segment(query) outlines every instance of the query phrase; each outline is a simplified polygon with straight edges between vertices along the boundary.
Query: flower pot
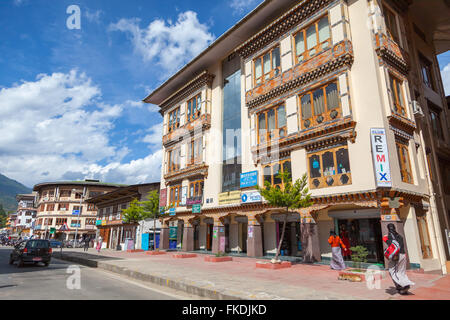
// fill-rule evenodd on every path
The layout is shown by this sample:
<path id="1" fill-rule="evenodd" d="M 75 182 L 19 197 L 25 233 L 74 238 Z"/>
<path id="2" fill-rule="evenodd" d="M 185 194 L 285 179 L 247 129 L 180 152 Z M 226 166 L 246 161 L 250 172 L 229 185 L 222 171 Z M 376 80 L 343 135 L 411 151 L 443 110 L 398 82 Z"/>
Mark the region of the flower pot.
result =
<path id="1" fill-rule="evenodd" d="M 206 256 L 204 259 L 204 261 L 209 262 L 222 262 L 231 261 L 233 260 L 232 257 L 226 256 L 217 257 L 215 256 Z"/>
<path id="2" fill-rule="evenodd" d="M 192 258 L 197 256 L 197 254 L 189 253 L 178 253 L 171 256 L 174 258 Z"/>

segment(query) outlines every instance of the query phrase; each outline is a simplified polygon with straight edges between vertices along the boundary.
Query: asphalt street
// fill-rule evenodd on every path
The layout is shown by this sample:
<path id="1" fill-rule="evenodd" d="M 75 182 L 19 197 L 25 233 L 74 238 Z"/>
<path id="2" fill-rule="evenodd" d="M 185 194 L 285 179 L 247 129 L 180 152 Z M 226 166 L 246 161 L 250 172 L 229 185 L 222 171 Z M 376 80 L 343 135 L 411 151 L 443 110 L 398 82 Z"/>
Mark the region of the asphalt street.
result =
<path id="1" fill-rule="evenodd" d="M 118 299 L 125 300 L 131 299 L 138 300 L 167 300 L 190 299 L 199 299 L 176 292 L 167 292 L 161 287 L 155 288 L 150 285 L 140 283 L 105 271 L 72 264 L 58 259 L 53 259 L 47 268 L 43 264 L 33 265 L 26 265 L 19 269 L 16 264 L 8 265 L 9 255 L 12 249 L 5 247 L 0 247 L 0 300 L 34 299 L 45 300 L 51 299 L 72 300 L 97 300 L 101 299 L 112 300 Z M 80 274 L 79 282 L 73 277 Z M 77 290 L 77 283 L 81 284 Z"/>

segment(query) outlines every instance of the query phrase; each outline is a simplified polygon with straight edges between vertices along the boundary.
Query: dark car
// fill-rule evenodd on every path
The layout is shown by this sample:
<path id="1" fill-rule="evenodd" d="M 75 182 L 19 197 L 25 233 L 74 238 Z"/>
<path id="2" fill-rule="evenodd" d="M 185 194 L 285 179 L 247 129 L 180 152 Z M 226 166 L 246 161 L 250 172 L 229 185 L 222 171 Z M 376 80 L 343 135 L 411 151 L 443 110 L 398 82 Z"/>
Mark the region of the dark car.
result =
<path id="1" fill-rule="evenodd" d="M 53 240 L 49 240 L 51 248 L 61 248 L 63 247 L 63 243 L 60 241 Z"/>
<path id="2" fill-rule="evenodd" d="M 13 264 L 17 260 L 17 267 L 22 267 L 26 263 L 32 263 L 36 264 L 42 262 L 47 266 L 49 265 L 51 258 L 52 253 L 52 249 L 49 240 L 40 240 L 34 239 L 32 240 L 27 240 L 23 241 L 16 245 L 10 255 L 9 264 Z"/>

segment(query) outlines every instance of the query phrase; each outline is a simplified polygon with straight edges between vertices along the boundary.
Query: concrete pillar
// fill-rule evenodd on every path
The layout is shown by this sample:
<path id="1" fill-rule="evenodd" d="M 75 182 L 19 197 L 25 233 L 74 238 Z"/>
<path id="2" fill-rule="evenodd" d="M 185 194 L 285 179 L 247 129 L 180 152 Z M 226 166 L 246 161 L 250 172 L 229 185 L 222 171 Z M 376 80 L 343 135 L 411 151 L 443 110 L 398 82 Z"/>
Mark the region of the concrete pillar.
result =
<path id="1" fill-rule="evenodd" d="M 221 240 L 224 245 L 225 243 L 225 226 L 220 222 L 222 221 L 214 219 L 212 246 L 212 253 L 216 254 L 220 251 L 224 252 L 226 248 L 220 248 L 220 246 Z"/>
<path id="2" fill-rule="evenodd" d="M 169 233 L 170 231 L 168 227 L 167 226 L 163 226 L 161 229 L 160 240 L 159 249 L 161 250 L 165 250 L 169 249 Z"/>
<path id="3" fill-rule="evenodd" d="M 248 216 L 247 245 L 247 256 L 252 257 L 263 257 L 263 246 L 262 227 L 259 222 L 254 215 Z"/>
<path id="4" fill-rule="evenodd" d="M 232 223 L 231 225 L 230 223 L 229 240 L 229 245 L 231 252 L 238 252 L 242 251 L 242 248 L 240 248 L 239 243 L 239 227 L 238 223 Z"/>
<path id="5" fill-rule="evenodd" d="M 404 230 L 404 223 L 400 219 L 400 217 L 398 209 L 381 209 L 381 228 L 382 236 L 388 235 L 387 225 L 391 223 L 395 226 L 397 233 L 403 237 L 403 243 L 404 243 L 407 262 L 407 269 L 410 269 L 410 261 L 408 252 L 407 243 Z M 385 266 L 387 269 L 389 261 L 384 257 Z M 383 251 L 387 249 L 387 244 L 383 241 Z"/>
<path id="6" fill-rule="evenodd" d="M 303 256 L 303 261 L 307 263 L 312 263 L 316 262 L 321 261 L 320 247 L 319 242 L 318 225 L 315 221 L 307 222 L 302 221 L 301 226 L 301 237 Z"/>
<path id="7" fill-rule="evenodd" d="M 184 224 L 183 234 L 182 249 L 184 251 L 193 251 L 194 249 L 194 228 L 189 222 L 185 221 Z"/>
<path id="8" fill-rule="evenodd" d="M 296 256 L 297 254 L 298 248 L 296 234 L 296 223 L 291 223 L 289 224 L 291 225 L 286 227 L 290 227 L 290 252 L 291 256 Z"/>

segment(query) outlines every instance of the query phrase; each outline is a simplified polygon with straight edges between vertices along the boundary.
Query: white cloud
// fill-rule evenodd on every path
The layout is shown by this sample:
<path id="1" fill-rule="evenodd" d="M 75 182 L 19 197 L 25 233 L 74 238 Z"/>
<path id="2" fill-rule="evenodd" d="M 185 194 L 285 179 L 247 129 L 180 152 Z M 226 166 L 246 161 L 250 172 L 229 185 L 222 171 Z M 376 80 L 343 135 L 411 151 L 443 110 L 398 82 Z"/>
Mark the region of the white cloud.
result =
<path id="1" fill-rule="evenodd" d="M 188 62 L 197 55 L 204 49 L 215 39 L 214 35 L 209 32 L 206 25 L 200 23 L 195 12 L 191 11 L 187 11 L 178 15 L 178 20 L 174 23 L 160 19 L 155 20 L 148 25 L 147 28 L 141 29 L 139 25 L 141 19 L 120 19 L 116 24 L 111 24 L 109 29 L 112 31 L 121 31 L 130 35 L 135 52 L 141 56 L 144 62 L 155 62 L 162 67 L 165 71 L 174 72 Z"/>
<path id="2" fill-rule="evenodd" d="M 443 83 L 445 95 L 447 96 L 450 95 L 450 63 L 448 63 L 441 71 L 441 75 Z"/>
<path id="3" fill-rule="evenodd" d="M 234 14 L 241 14 L 245 13 L 251 9 L 255 8 L 258 4 L 262 2 L 262 0 L 232 0 L 229 4 L 232 9 Z"/>
<path id="4" fill-rule="evenodd" d="M 108 105 L 101 100 L 101 90 L 83 73 L 73 70 L 68 73 L 39 74 L 34 81 L 23 81 L 10 87 L 0 88 L 0 172 L 29 186 L 40 182 L 64 179 L 80 179 L 94 175 L 105 181 L 126 183 L 130 181 L 137 184 L 145 176 L 153 179 L 156 170 L 162 164 L 157 152 L 143 159 L 134 160 L 129 163 L 120 163 L 131 151 L 126 147 L 116 147 L 111 144 L 109 135 L 114 126 L 114 121 L 123 115 L 123 109 L 129 105 L 137 104 L 131 100 L 119 105 Z M 109 164 L 103 166 L 98 164 L 104 162 Z M 144 162 L 149 168 L 141 167 Z"/>
<path id="5" fill-rule="evenodd" d="M 89 22 L 101 23 L 100 22 L 100 17 L 103 13 L 103 11 L 101 10 L 97 10 L 94 12 L 93 12 L 88 9 L 87 8 L 84 12 L 85 16 Z"/>
<path id="6" fill-rule="evenodd" d="M 142 142 L 150 144 L 150 148 L 156 145 L 161 145 L 162 141 L 163 122 L 161 122 L 151 127 L 149 130 L 151 133 L 146 135 L 142 138 Z"/>

